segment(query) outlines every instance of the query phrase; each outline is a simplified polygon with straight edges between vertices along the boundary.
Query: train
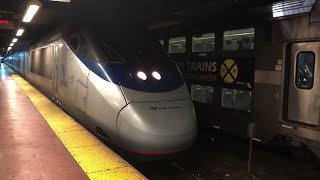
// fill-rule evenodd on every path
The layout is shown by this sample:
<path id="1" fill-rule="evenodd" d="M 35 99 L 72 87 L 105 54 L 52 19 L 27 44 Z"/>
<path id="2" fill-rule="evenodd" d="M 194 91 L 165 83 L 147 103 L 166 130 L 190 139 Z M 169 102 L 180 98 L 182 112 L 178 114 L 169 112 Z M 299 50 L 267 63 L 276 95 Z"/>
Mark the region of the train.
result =
<path id="1" fill-rule="evenodd" d="M 309 149 L 320 157 L 320 93 L 319 79 L 320 65 L 319 58 L 320 36 L 317 16 L 320 5 L 318 0 L 313 6 L 292 6 L 289 1 L 282 1 L 271 5 L 271 17 L 264 15 L 251 16 L 245 13 L 241 15 L 222 18 L 211 16 L 200 16 L 181 23 L 177 22 L 167 26 L 152 28 L 153 33 L 157 34 L 159 41 L 178 65 L 184 77 L 195 105 L 199 127 L 199 132 L 204 132 L 204 138 L 213 139 L 222 133 L 246 139 L 251 138 L 257 142 L 267 145 L 289 148 L 294 151 L 298 149 Z M 291 6 L 296 10 L 290 10 Z"/>
<path id="2" fill-rule="evenodd" d="M 177 66 L 170 58 L 161 45 L 156 41 L 151 40 L 149 36 L 137 36 L 137 34 L 106 34 L 106 31 L 90 29 L 90 27 L 81 27 L 69 25 L 63 25 L 40 39 L 25 50 L 8 54 L 2 61 L 10 67 L 38 89 L 65 111 L 99 137 L 104 139 L 129 153 L 141 155 L 163 155 L 174 154 L 184 151 L 192 146 L 197 136 L 197 125 L 194 107 L 185 83 Z"/>

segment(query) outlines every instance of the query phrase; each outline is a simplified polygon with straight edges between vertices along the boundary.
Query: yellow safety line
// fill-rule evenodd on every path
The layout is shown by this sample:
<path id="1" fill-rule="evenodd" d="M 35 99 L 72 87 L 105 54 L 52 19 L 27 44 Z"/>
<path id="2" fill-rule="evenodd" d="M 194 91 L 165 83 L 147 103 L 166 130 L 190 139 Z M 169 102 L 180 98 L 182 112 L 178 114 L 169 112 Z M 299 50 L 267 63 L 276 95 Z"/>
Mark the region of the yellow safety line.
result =
<path id="1" fill-rule="evenodd" d="M 36 89 L 21 77 L 16 74 L 12 74 L 13 77 L 39 111 L 55 133 L 59 138 L 73 157 L 78 163 L 90 179 L 111 179 L 146 179 L 142 174 L 135 169 L 128 163 L 111 150 L 72 118 L 64 112 Z"/>

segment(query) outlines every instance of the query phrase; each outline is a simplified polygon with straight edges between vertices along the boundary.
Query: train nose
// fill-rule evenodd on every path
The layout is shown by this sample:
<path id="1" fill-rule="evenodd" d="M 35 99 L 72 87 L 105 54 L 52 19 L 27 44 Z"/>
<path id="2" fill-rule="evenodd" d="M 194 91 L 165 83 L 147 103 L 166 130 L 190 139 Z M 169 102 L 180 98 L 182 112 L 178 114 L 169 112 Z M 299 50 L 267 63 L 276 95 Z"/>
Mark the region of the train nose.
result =
<path id="1" fill-rule="evenodd" d="M 153 102 L 131 103 L 122 110 L 118 117 L 117 126 L 121 141 L 121 146 L 129 151 L 132 151 L 141 154 L 167 154 L 181 151 L 191 146 L 195 139 L 197 132 L 197 125 L 193 105 L 190 99 L 186 100 L 171 101 L 157 102 Z"/>

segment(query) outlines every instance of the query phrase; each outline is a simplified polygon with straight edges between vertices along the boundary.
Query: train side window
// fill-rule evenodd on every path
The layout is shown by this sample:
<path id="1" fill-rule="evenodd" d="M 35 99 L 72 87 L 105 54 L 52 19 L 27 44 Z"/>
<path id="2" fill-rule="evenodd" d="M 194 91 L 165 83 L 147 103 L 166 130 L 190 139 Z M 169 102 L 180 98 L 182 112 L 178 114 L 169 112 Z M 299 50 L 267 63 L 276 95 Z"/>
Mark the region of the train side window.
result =
<path id="1" fill-rule="evenodd" d="M 69 42 L 70 47 L 74 50 L 77 51 L 78 49 L 79 43 L 80 41 L 79 37 L 75 36 L 72 36 Z"/>
<path id="2" fill-rule="evenodd" d="M 194 101 L 210 104 L 213 104 L 213 92 L 214 90 L 212 86 L 206 86 L 202 85 L 192 84 L 191 87 L 191 99 Z"/>
<path id="3" fill-rule="evenodd" d="M 164 45 L 164 40 L 159 40 L 159 42 L 163 47 Z"/>
<path id="4" fill-rule="evenodd" d="M 296 61 L 296 76 L 295 83 L 297 88 L 304 89 L 312 89 L 314 81 L 314 72 L 315 60 L 315 56 L 314 52 L 300 52 L 297 54 Z"/>
<path id="5" fill-rule="evenodd" d="M 215 33 L 206 33 L 208 34 L 203 34 L 199 36 L 193 36 L 192 39 L 192 52 L 213 52 L 215 48 Z"/>
<path id="6" fill-rule="evenodd" d="M 252 108 L 252 92 L 247 90 L 230 89 L 226 88 L 222 88 L 222 97 L 221 106 L 224 107 L 228 108 L 233 109 L 250 112 Z"/>
<path id="7" fill-rule="evenodd" d="M 242 29 L 226 31 L 224 33 L 223 50 L 226 51 L 230 51 L 249 50 L 253 50 L 254 46 L 254 41 L 255 29 L 253 28 L 245 28 L 247 29 Z"/>
<path id="8" fill-rule="evenodd" d="M 54 58 L 54 46 L 47 46 L 47 47 L 39 49 L 37 49 L 31 52 L 30 63 L 30 71 L 33 73 L 46 78 L 52 80 L 52 71 L 53 63 L 52 59 Z"/>
<path id="9" fill-rule="evenodd" d="M 185 53 L 186 49 L 186 37 L 177 37 L 175 38 L 170 38 L 169 41 L 169 53 Z"/>

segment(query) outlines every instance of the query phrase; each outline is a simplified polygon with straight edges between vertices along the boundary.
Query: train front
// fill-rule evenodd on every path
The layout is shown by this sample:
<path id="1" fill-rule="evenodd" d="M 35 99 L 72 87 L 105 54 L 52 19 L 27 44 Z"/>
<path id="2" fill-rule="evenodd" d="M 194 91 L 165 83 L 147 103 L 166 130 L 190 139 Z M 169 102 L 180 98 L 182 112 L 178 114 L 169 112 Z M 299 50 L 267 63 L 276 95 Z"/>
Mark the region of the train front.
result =
<path id="1" fill-rule="evenodd" d="M 196 137 L 197 131 L 197 126 L 194 108 L 184 81 L 177 67 L 170 59 L 165 51 L 159 43 L 155 42 L 144 41 L 140 39 L 128 41 L 124 44 L 110 43 L 109 53 L 121 60 L 122 63 L 110 63 L 112 70 L 118 80 L 127 104 L 119 113 L 117 120 L 117 127 L 119 136 L 117 142 L 124 149 L 128 151 L 140 154 L 169 154 L 183 151 L 191 147 Z"/>

